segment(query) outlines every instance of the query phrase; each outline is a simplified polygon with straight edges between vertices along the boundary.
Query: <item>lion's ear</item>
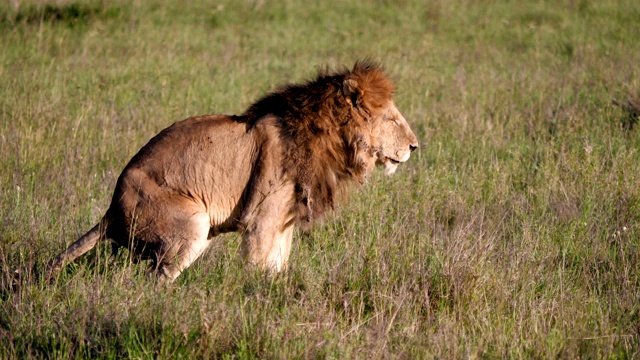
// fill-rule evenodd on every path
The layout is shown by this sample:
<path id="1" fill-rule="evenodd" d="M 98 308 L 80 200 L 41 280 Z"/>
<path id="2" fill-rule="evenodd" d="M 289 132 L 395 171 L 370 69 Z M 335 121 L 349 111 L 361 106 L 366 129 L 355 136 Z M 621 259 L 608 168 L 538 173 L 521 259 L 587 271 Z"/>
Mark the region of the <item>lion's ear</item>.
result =
<path id="1" fill-rule="evenodd" d="M 363 91 L 359 86 L 358 81 L 352 78 L 348 78 L 344 80 L 342 88 L 343 93 L 348 101 L 352 104 L 351 105 L 357 108 L 361 105 L 362 101 Z"/>

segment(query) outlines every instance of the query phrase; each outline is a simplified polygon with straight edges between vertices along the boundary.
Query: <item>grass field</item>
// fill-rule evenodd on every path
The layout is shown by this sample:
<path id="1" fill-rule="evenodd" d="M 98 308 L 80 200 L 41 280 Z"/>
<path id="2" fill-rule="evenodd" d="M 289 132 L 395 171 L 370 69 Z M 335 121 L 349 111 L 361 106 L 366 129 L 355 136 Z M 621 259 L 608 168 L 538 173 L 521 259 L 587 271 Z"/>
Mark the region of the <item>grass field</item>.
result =
<path id="1" fill-rule="evenodd" d="M 22 275 L 17 289 L 0 291 L 0 358 L 388 358 L 640 358 L 640 128 L 635 127 L 640 115 L 640 2 L 633 0 L 493 1 L 347 0 L 323 2 L 249 0 L 212 2 L 103 0 L 99 1 L 15 0 L 0 3 L 0 281 L 7 284 L 17 268 Z M 65 269 L 52 285 L 34 280 L 48 260 L 96 223 L 107 207 L 118 175 L 128 160 L 150 137 L 176 120 L 203 113 L 237 113 L 281 83 L 311 79 L 319 68 L 349 66 L 364 56 L 382 61 L 397 84 L 396 102 L 420 139 L 421 149 L 389 179 L 377 172 L 339 211 L 309 233 L 296 232 L 290 270 L 273 277 L 245 270 L 238 256 L 238 235 L 222 236 L 199 261 L 170 286 L 157 286 L 145 276 L 145 264 L 131 264 L 125 251 L 110 260 L 107 243 Z"/>

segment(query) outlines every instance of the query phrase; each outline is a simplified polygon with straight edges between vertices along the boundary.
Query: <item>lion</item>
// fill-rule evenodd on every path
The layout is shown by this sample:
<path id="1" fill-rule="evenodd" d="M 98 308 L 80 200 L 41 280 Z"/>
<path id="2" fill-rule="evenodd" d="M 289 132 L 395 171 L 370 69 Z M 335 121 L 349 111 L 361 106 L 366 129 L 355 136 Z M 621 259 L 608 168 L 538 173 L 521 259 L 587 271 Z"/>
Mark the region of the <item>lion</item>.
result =
<path id="1" fill-rule="evenodd" d="M 339 71 L 321 70 L 314 80 L 301 84 L 284 86 L 253 104 L 241 115 L 203 115 L 176 122 L 151 139 L 128 163 L 117 180 L 111 203 L 103 218 L 90 230 L 48 263 L 45 274 L 50 280 L 54 271 L 92 249 L 100 239 L 111 239 L 114 251 L 125 246 L 136 260 L 151 260 L 150 272 L 163 282 L 172 282 L 204 252 L 217 234 L 236 231 L 242 234 L 241 254 L 247 264 L 278 273 L 287 268 L 294 228 L 297 224 L 307 229 L 335 207 L 352 183 L 361 184 L 378 164 L 388 176 L 418 148 L 418 140 L 393 101 L 394 86 L 379 64 L 366 60 L 356 62 L 352 69 Z"/>

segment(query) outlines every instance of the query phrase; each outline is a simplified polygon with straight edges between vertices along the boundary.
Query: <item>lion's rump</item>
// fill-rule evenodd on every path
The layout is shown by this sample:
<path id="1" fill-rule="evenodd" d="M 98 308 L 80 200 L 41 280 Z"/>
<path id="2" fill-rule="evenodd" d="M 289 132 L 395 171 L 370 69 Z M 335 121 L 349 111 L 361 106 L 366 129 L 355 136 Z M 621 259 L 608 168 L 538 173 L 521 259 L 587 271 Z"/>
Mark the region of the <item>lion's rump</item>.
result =
<path id="1" fill-rule="evenodd" d="M 125 216 L 112 216 L 113 220 L 123 222 L 122 226 L 111 226 L 110 229 L 133 229 L 137 242 L 161 243 L 165 240 L 156 237 L 158 233 L 164 234 L 171 229 L 182 227 L 177 224 L 159 224 L 159 219 L 181 222 L 181 216 L 171 213 L 172 209 L 182 209 L 193 207 L 194 213 L 204 208 L 211 219 L 212 233 L 235 231 L 243 197 L 248 185 L 256 154 L 256 138 L 246 133 L 246 125 L 236 121 L 230 116 L 197 116 L 174 124 L 149 141 L 129 163 L 119 178 L 108 214 L 121 214 Z M 114 239 L 131 238 L 126 234 L 111 234 Z M 146 232 L 148 224 L 153 224 L 153 230 Z M 157 226 L 163 226 L 167 231 L 157 231 Z"/>

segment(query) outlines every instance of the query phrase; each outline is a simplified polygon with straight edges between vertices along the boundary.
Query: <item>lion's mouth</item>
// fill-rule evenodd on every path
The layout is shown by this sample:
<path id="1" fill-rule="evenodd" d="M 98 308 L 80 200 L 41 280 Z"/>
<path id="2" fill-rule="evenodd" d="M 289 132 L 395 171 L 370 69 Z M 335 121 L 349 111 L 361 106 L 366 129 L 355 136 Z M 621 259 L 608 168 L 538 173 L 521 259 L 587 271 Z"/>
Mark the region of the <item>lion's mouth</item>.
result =
<path id="1" fill-rule="evenodd" d="M 392 164 L 396 165 L 400 163 L 400 161 L 392 158 L 391 157 L 387 157 L 387 160 L 391 162 Z"/>

